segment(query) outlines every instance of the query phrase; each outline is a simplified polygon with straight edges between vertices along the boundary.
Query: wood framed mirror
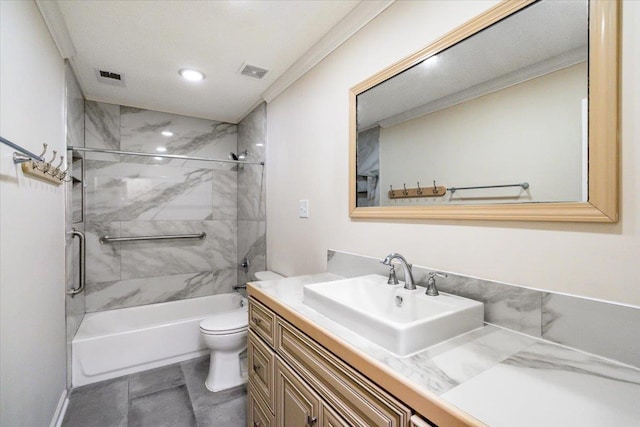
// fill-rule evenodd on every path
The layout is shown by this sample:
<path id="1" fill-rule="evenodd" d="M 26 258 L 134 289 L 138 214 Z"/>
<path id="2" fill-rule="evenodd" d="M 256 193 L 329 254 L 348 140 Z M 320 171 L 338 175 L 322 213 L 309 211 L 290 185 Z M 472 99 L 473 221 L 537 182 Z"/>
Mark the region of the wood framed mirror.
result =
<path id="1" fill-rule="evenodd" d="M 352 88 L 350 92 L 349 210 L 352 218 L 387 219 L 458 219 L 593 222 L 616 222 L 618 218 L 619 171 L 619 0 L 583 0 L 582 12 L 577 1 L 529 0 L 506 0 L 440 38 L 423 49 L 391 66 Z M 491 135 L 505 136 L 508 146 L 501 146 L 480 138 L 488 128 Z M 566 87 L 575 88 L 566 106 L 561 104 L 559 92 Z M 555 152 L 567 140 L 573 151 Z M 468 125 L 473 138 L 458 131 Z M 524 98 L 527 93 L 541 94 L 538 98 Z M 523 164 L 514 164 L 515 157 L 524 159 Z M 426 75 L 423 81 L 415 80 L 417 74 Z M 576 76 L 572 83 L 559 79 Z M 567 124 L 566 129 L 555 127 L 557 123 Z M 570 29 L 572 19 L 579 28 Z M 521 113 L 519 117 L 509 115 L 512 111 Z M 557 86 L 539 86 L 548 82 Z"/>

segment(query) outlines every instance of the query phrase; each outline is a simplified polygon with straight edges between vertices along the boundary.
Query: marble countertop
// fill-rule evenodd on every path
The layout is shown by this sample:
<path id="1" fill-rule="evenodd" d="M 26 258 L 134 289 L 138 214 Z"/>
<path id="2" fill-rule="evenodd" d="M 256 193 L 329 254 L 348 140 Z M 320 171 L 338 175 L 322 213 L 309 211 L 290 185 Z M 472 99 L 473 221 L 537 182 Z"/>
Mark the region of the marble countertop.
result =
<path id="1" fill-rule="evenodd" d="M 399 357 L 342 326 L 302 303 L 304 285 L 343 278 L 329 272 L 276 280 L 251 283 L 255 288 L 276 300 L 287 308 L 341 339 L 360 354 L 391 370 L 412 388 L 426 391 L 451 404 L 475 418 L 491 426 L 610 426 L 640 426 L 640 370 L 616 362 L 488 324 L 483 327 L 406 357 Z"/>

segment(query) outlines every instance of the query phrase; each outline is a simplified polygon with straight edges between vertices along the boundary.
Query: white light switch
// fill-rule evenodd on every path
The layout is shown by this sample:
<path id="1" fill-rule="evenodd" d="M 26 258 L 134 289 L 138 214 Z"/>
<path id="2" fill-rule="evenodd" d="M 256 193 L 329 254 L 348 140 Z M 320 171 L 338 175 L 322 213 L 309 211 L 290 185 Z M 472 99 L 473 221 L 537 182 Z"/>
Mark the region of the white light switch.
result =
<path id="1" fill-rule="evenodd" d="M 300 200 L 299 203 L 299 218 L 309 218 L 309 201 L 307 200 Z"/>

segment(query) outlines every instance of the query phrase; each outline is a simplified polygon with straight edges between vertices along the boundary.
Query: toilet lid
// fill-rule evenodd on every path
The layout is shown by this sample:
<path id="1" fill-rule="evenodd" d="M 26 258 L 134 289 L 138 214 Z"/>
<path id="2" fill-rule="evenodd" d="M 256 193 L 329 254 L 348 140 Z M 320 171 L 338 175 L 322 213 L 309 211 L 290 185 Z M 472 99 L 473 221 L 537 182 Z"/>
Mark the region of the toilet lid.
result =
<path id="1" fill-rule="evenodd" d="M 248 309 L 239 309 L 220 313 L 203 320 L 200 324 L 200 328 L 205 331 L 209 331 L 213 333 L 218 332 L 225 332 L 246 329 L 248 326 Z"/>

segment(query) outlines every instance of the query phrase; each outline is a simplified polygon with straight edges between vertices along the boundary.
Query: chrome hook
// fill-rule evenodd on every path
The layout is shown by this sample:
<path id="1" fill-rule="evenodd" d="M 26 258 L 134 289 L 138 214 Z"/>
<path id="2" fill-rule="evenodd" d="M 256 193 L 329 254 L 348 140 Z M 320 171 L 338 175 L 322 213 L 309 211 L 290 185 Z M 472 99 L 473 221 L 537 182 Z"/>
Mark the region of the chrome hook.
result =
<path id="1" fill-rule="evenodd" d="M 60 166 L 62 165 L 62 160 L 65 158 L 62 155 L 60 165 L 58 165 L 57 172 L 57 178 L 63 180 L 69 170 L 70 165 L 68 161 L 66 164 L 66 166 L 65 170 L 60 170 Z"/>
<path id="2" fill-rule="evenodd" d="M 57 166 L 56 166 L 48 172 L 48 173 L 56 178 L 60 171 L 60 168 L 62 165 L 64 161 L 64 156 L 60 156 L 60 160 Z"/>
<path id="3" fill-rule="evenodd" d="M 406 195 L 404 196 L 408 195 L 408 192 L 406 188 L 406 184 L 404 182 L 403 184 L 403 189 L 404 187 L 403 194 L 404 195 Z"/>
<path id="4" fill-rule="evenodd" d="M 436 185 L 436 180 L 434 180 L 433 183 L 433 194 L 437 194 L 438 193 L 438 189 Z"/>
<path id="5" fill-rule="evenodd" d="M 392 185 L 390 185 L 390 192 L 392 197 L 395 196 L 395 193 L 393 189 Z"/>
<path id="6" fill-rule="evenodd" d="M 43 150 L 40 155 L 41 158 L 44 158 L 44 156 L 47 150 L 48 146 L 48 144 L 44 143 L 43 144 Z"/>
<path id="7" fill-rule="evenodd" d="M 421 195 L 423 191 L 420 186 L 419 181 L 417 183 L 417 194 Z"/>

